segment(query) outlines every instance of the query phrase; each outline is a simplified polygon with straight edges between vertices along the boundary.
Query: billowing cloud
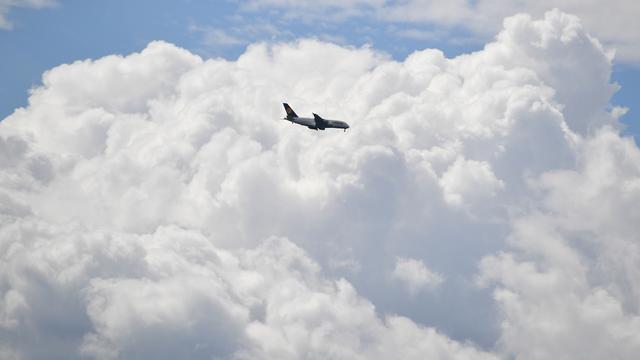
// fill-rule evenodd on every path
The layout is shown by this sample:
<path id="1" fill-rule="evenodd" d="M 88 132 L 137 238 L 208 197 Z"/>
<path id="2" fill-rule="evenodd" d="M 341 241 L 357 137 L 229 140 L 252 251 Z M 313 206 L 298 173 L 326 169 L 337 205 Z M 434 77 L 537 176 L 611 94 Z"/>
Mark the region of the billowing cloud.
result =
<path id="1" fill-rule="evenodd" d="M 447 170 L 442 176 L 441 181 L 445 199 L 449 204 L 456 205 L 463 205 L 467 202 L 472 201 L 486 201 L 495 195 L 496 191 L 503 187 L 503 182 L 497 179 L 491 170 L 490 166 L 487 162 L 473 161 L 467 161 L 459 157 Z"/>
<path id="2" fill-rule="evenodd" d="M 40 8 L 52 6 L 56 4 L 56 0 L 0 0 L 0 29 L 9 30 L 13 28 L 13 24 L 7 17 L 12 8 L 17 7 Z"/>
<path id="3" fill-rule="evenodd" d="M 610 84 L 611 58 L 584 30 L 577 18 L 555 11 L 536 21 L 525 15 L 509 18 L 500 34 L 481 51 L 449 59 L 436 49 L 419 50 L 400 63 L 368 47 L 351 48 L 309 39 L 287 44 L 253 44 L 237 60 L 205 59 L 165 42 L 153 42 L 139 53 L 81 61 L 51 69 L 43 75 L 43 85 L 32 91 L 28 105 L 0 122 L 0 355 L 7 358 L 385 358 L 490 359 L 495 358 L 593 357 L 612 352 L 629 359 L 637 352 L 637 234 L 638 148 L 616 131 L 619 112 L 608 104 L 616 86 Z M 313 112 L 350 122 L 349 132 L 316 132 L 282 121 L 281 101 L 286 100 L 301 114 Z M 427 274 L 441 276 L 437 291 L 406 292 L 406 283 L 422 286 L 439 282 Z"/>
<path id="4" fill-rule="evenodd" d="M 505 313 L 501 326 L 503 330 L 500 341 L 509 354 L 530 354 L 529 358 L 544 359 L 574 354 L 575 358 L 596 359 L 614 355 L 620 358 L 633 358 L 640 350 L 640 317 L 638 313 L 640 262 L 639 239 L 635 228 L 640 215 L 637 204 L 640 199 L 640 151 L 631 139 L 622 140 L 610 129 L 604 129 L 581 146 L 577 169 L 549 172 L 535 182 L 542 192 L 542 200 L 536 208 L 514 222 L 509 242 L 514 250 L 482 259 L 480 283 L 496 282 L 500 285 L 494 290 L 494 298 Z"/>

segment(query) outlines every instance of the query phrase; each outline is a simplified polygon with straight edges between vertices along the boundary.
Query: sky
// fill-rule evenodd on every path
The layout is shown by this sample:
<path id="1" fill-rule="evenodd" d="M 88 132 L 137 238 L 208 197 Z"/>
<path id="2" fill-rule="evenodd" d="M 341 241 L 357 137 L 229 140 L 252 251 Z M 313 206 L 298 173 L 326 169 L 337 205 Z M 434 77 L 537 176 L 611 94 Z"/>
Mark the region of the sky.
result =
<path id="1" fill-rule="evenodd" d="M 172 359 L 176 358 L 215 359 L 425 359 L 635 359 L 640 349 L 640 206 L 640 149 L 636 142 L 640 52 L 639 5 L 632 1 L 539 1 L 534 4 L 505 0 L 358 0 L 321 2 L 302 0 L 132 2 L 0 0 L 0 169 L 0 359 Z M 284 100 L 300 115 L 313 113 L 350 122 L 349 131 L 314 131 L 282 121 Z"/>

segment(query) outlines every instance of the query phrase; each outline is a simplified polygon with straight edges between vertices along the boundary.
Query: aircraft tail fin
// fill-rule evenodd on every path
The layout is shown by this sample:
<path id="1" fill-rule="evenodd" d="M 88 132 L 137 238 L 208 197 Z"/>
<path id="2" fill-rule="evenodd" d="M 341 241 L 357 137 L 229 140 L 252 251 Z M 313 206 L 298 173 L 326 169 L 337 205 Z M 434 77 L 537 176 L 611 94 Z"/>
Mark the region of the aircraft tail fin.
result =
<path id="1" fill-rule="evenodd" d="M 297 118 L 298 116 L 294 111 L 287 103 L 283 103 L 283 105 L 285 109 L 287 116 L 287 118 Z"/>

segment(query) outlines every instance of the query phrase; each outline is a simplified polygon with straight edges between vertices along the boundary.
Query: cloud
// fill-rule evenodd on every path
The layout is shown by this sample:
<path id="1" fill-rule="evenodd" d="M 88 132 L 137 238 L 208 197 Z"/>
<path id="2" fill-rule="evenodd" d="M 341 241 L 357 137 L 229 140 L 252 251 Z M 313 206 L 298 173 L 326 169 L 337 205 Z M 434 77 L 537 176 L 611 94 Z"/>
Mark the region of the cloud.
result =
<path id="1" fill-rule="evenodd" d="M 498 190 L 504 186 L 503 182 L 495 177 L 488 163 L 475 161 L 467 161 L 459 157 L 446 171 L 442 176 L 440 181 L 443 188 L 445 200 L 450 204 L 459 206 L 471 201 L 481 200 L 485 201 L 489 198 L 493 197 Z"/>
<path id="2" fill-rule="evenodd" d="M 617 133 L 605 128 L 595 136 L 582 144 L 579 151 L 581 159 L 576 169 L 550 172 L 544 175 L 537 184 L 542 192 L 539 206 L 515 221 L 510 239 L 511 251 L 483 258 L 479 281 L 484 284 L 494 282 L 498 284 L 493 296 L 504 313 L 500 343 L 509 354 L 527 354 L 536 359 L 551 358 L 573 353 L 576 358 L 597 359 L 614 354 L 621 358 L 633 358 L 640 348 L 640 318 L 638 314 L 638 283 L 640 250 L 635 225 L 640 217 L 636 204 L 640 197 L 640 151 L 631 139 L 621 139 Z"/>
<path id="3" fill-rule="evenodd" d="M 457 28 L 472 31 L 480 41 L 485 41 L 501 29 L 503 19 L 518 13 L 525 13 L 537 18 L 549 10 L 556 9 L 579 16 L 589 33 L 600 39 L 609 47 L 616 49 L 616 57 L 624 62 L 637 63 L 640 59 L 640 51 L 639 42 L 640 26 L 636 20 L 640 15 L 640 6 L 637 2 L 629 0 L 616 0 L 605 3 L 595 0 L 580 1 L 570 0 L 546 0 L 531 2 L 510 0 L 419 0 L 397 1 L 393 0 L 379 1 L 352 1 L 336 3 L 319 3 L 302 0 L 278 1 L 274 0 L 252 0 L 250 9 L 262 9 L 272 7 L 280 8 L 291 16 L 300 17 L 303 13 L 307 16 L 320 17 L 327 21 L 345 21 L 350 18 L 358 17 L 395 23 L 420 24 L 434 27 L 441 32 Z M 400 36 L 431 38 L 432 30 L 414 30 L 399 31 Z"/>
<path id="4" fill-rule="evenodd" d="M 189 26 L 189 31 L 201 34 L 202 38 L 201 42 L 203 46 L 202 52 L 208 52 L 220 50 L 221 48 L 238 47 L 243 48 L 257 38 L 269 38 L 273 39 L 278 38 L 291 37 L 291 34 L 287 33 L 275 26 L 262 20 L 252 21 L 249 23 L 244 23 L 245 19 L 234 19 L 237 24 L 224 27 L 202 26 L 194 24 Z"/>
<path id="5" fill-rule="evenodd" d="M 165 42 L 151 42 L 142 52 L 62 65 L 45 72 L 42 86 L 32 91 L 27 105 L 0 122 L 0 355 L 21 358 L 391 358 L 533 358 L 562 353 L 568 359 L 615 353 L 633 359 L 637 318 L 637 238 L 635 234 L 638 148 L 617 133 L 619 112 L 608 105 L 615 88 L 609 81 L 611 58 L 574 17 L 554 10 L 538 21 L 522 15 L 508 19 L 499 35 L 481 51 L 449 59 L 438 49 L 419 50 L 399 62 L 369 47 L 352 48 L 314 40 L 252 45 L 236 60 L 205 59 Z M 301 114 L 313 112 L 350 122 L 349 132 L 315 132 L 280 120 L 285 99 Z M 395 272 L 408 283 L 427 287 L 443 277 L 436 291 L 397 292 L 398 281 L 380 281 Z M 572 338 L 566 329 L 585 330 Z"/>
<path id="6" fill-rule="evenodd" d="M 74 228 L 61 229 L 27 220 L 3 228 L 3 245 L 9 245 L 3 274 L 12 286 L 3 301 L 3 347 L 8 352 L 16 350 L 27 358 L 73 357 L 80 356 L 103 359 L 118 358 L 209 358 L 213 357 L 266 358 L 332 357 L 351 358 L 387 358 L 392 352 L 410 359 L 430 353 L 437 357 L 495 358 L 470 346 L 452 341 L 432 329 L 420 327 L 408 319 L 396 316 L 380 319 L 369 302 L 359 296 L 346 280 L 327 280 L 321 277 L 318 265 L 287 239 L 270 238 L 253 249 L 232 251 L 219 249 L 200 233 L 172 226 L 160 227 L 153 233 L 141 235 L 97 232 Z M 18 236 L 22 247 L 12 242 L 11 235 Z M 422 351 L 412 350 L 416 344 L 421 344 Z M 18 330 L 27 331 L 30 336 L 25 336 Z"/>
<path id="7" fill-rule="evenodd" d="M 0 0 L 0 29 L 9 30 L 13 29 L 13 24 L 7 17 L 12 8 L 17 7 L 24 7 L 38 9 L 46 7 L 54 6 L 57 2 L 54 0 Z"/>
<path id="8" fill-rule="evenodd" d="M 589 32 L 617 50 L 617 57 L 623 61 L 636 62 L 640 59 L 640 48 L 633 45 L 638 43 L 637 33 L 639 29 L 637 23 L 633 20 L 640 15 L 640 6 L 636 2 L 625 0 L 612 1 L 605 4 L 594 0 L 584 1 L 560 0 L 548 0 L 532 2 L 521 2 L 509 0 L 451 1 L 429 0 L 413 0 L 406 2 L 387 2 L 382 17 L 393 21 L 406 22 L 423 22 L 448 26 L 459 26 L 487 36 L 500 28 L 502 19 L 517 13 L 526 13 L 536 17 L 554 8 L 577 15 L 581 18 Z M 617 18 L 618 22 L 611 22 L 611 18 Z"/>
<path id="9" fill-rule="evenodd" d="M 441 284 L 444 280 L 440 275 L 429 270 L 422 261 L 414 259 L 404 258 L 397 258 L 395 267 L 392 273 L 393 277 L 405 283 L 409 290 L 413 295 L 424 288 L 435 288 Z"/>
<path id="10" fill-rule="evenodd" d="M 237 45 L 245 43 L 236 36 L 228 34 L 228 33 L 221 29 L 217 29 L 203 29 L 204 35 L 204 43 L 209 46 L 222 46 Z"/>

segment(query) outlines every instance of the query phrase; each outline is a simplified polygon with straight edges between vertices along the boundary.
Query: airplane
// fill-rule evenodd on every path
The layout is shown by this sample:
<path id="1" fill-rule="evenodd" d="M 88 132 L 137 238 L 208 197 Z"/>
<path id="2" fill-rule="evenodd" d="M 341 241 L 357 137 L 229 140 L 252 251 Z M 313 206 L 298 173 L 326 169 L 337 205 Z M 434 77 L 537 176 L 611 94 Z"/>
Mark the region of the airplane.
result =
<path id="1" fill-rule="evenodd" d="M 299 117 L 287 103 L 283 103 L 287 116 L 282 120 L 287 120 L 292 123 L 296 123 L 301 125 L 306 126 L 310 129 L 319 130 L 324 130 L 327 128 L 335 128 L 344 129 L 345 133 L 349 126 L 346 122 L 336 120 L 332 120 L 324 119 L 317 114 L 313 113 L 314 117 L 310 118 Z"/>

